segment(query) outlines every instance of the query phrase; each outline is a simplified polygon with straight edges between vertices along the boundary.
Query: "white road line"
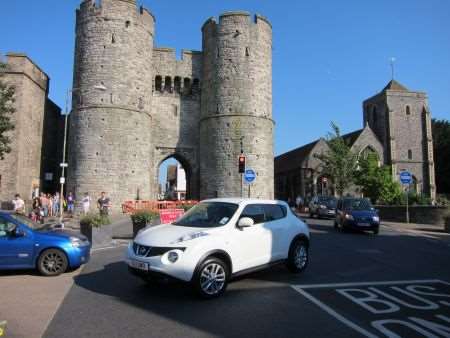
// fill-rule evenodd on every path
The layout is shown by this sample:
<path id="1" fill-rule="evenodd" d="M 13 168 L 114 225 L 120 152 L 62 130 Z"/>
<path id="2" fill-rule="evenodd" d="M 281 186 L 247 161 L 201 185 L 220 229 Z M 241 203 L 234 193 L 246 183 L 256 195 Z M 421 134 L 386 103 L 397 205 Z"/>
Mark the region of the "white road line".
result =
<path id="1" fill-rule="evenodd" d="M 370 338 L 377 338 L 379 337 L 369 332 L 363 328 L 354 323 L 342 316 L 338 313 L 325 304 L 320 301 L 306 292 L 301 288 L 296 286 L 292 286 L 293 290 L 294 289 L 326 312 L 331 315 L 344 324 L 358 332 L 363 335 Z"/>
<path id="2" fill-rule="evenodd" d="M 112 249 L 121 247 L 125 247 L 128 245 L 124 243 L 125 244 L 120 244 L 112 246 L 103 247 L 99 248 L 91 249 L 91 253 L 94 253 L 100 251 Z"/>
<path id="3" fill-rule="evenodd" d="M 450 283 L 441 280 L 435 279 L 427 279 L 425 280 L 414 280 L 392 281 L 387 281 L 365 282 L 343 283 L 317 284 L 312 284 L 304 285 L 300 284 L 296 285 L 291 285 L 292 288 L 299 289 L 323 288 L 347 287 L 358 286 L 362 286 L 371 285 L 369 286 L 378 285 L 397 285 L 406 284 L 429 283 L 441 283 L 450 285 Z"/>

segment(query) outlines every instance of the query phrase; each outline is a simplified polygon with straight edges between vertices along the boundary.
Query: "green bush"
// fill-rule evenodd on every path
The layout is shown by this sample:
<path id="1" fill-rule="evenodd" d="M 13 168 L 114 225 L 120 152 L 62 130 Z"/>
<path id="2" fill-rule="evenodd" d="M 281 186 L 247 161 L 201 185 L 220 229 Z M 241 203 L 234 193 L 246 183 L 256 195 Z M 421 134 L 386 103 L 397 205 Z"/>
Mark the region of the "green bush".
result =
<path id="1" fill-rule="evenodd" d="M 135 213 L 131 214 L 131 219 L 134 225 L 135 224 L 144 224 L 146 225 L 150 223 L 154 220 L 159 217 L 159 214 L 156 212 L 144 210 L 139 210 L 141 211 L 136 211 Z"/>
<path id="2" fill-rule="evenodd" d="M 107 225 L 111 223 L 109 218 L 110 217 L 97 214 L 91 214 L 93 213 L 83 216 L 80 220 L 80 224 L 81 226 L 100 227 L 103 225 Z"/>

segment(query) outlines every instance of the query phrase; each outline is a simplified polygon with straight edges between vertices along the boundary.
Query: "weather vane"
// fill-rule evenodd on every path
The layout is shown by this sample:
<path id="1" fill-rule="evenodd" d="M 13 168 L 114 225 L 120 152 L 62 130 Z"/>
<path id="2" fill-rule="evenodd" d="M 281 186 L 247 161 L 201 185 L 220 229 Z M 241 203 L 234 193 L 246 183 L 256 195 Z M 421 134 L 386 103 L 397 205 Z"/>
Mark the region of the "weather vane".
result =
<path id="1" fill-rule="evenodd" d="M 391 75 L 393 81 L 394 78 L 394 64 L 396 60 L 396 58 L 395 57 L 391 57 L 390 59 L 391 71 Z"/>

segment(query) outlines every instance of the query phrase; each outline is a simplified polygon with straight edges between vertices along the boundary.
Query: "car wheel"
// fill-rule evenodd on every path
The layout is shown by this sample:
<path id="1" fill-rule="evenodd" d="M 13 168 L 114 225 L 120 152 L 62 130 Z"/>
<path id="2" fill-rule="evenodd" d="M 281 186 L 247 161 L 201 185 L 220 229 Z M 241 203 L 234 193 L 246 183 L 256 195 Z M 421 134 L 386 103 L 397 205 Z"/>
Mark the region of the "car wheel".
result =
<path id="1" fill-rule="evenodd" d="M 37 266 L 38 270 L 42 275 L 47 276 L 55 276 L 59 275 L 67 270 L 68 266 L 68 261 L 66 255 L 61 250 L 57 249 L 48 249 L 43 251 L 39 257 Z"/>
<path id="2" fill-rule="evenodd" d="M 226 289 L 229 276 L 229 268 L 226 263 L 219 259 L 215 257 L 210 257 L 203 262 L 195 275 L 193 280 L 194 286 L 199 296 L 206 299 L 209 299 L 218 297 L 224 293 Z"/>
<path id="3" fill-rule="evenodd" d="M 309 261 L 309 254 L 307 242 L 303 240 L 295 240 L 292 244 L 290 249 L 288 258 L 287 262 L 287 266 L 290 271 L 294 273 L 299 273 L 306 269 Z"/>

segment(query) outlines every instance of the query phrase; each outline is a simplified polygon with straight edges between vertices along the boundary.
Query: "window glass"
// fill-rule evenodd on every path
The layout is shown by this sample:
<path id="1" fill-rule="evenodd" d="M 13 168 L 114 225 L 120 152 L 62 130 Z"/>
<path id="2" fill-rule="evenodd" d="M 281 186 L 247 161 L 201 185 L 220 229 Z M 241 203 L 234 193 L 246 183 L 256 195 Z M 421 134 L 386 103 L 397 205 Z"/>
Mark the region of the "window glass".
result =
<path id="1" fill-rule="evenodd" d="M 177 221 L 172 224 L 174 225 L 192 227 L 203 227 L 208 228 L 222 226 L 228 223 L 234 214 L 238 207 L 237 204 L 217 202 L 204 202 L 198 204 L 192 208 L 183 216 Z"/>
<path id="2" fill-rule="evenodd" d="M 263 208 L 265 212 L 265 217 L 266 221 L 272 221 L 280 219 L 285 217 L 287 215 L 284 211 L 282 206 L 273 204 L 268 204 L 263 206 Z"/>
<path id="3" fill-rule="evenodd" d="M 0 237 L 4 237 L 8 235 L 8 233 L 14 229 L 15 228 L 15 224 L 12 223 L 7 221 L 7 220 L 2 217 L 0 217 Z"/>
<path id="4" fill-rule="evenodd" d="M 241 215 L 241 218 L 246 217 L 252 218 L 255 224 L 262 223 L 264 222 L 265 218 L 265 213 L 263 208 L 261 205 L 251 204 L 252 205 L 247 205 L 244 209 Z"/>

